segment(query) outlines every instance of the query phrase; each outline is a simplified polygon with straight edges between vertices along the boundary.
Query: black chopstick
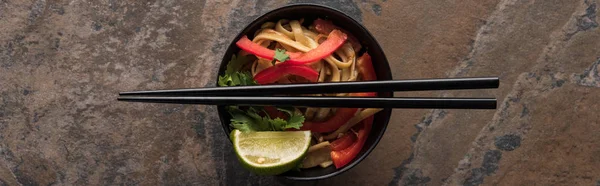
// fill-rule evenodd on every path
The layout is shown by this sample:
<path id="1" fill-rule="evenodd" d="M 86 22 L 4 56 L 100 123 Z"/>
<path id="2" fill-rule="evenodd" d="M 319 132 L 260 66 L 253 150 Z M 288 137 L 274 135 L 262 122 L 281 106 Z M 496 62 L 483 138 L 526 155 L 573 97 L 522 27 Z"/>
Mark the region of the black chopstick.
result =
<path id="1" fill-rule="evenodd" d="M 119 93 L 122 96 L 193 96 L 260 96 L 280 94 L 310 94 L 333 93 L 370 92 L 418 91 L 435 90 L 481 89 L 492 88 L 498 88 L 499 84 L 499 77 L 478 77 L 476 78 L 456 78 L 434 79 L 395 80 L 364 81 L 346 82 L 311 83 L 250 86 L 219 87 L 186 89 L 159 90 L 124 92 Z"/>
<path id="2" fill-rule="evenodd" d="M 281 97 L 144 97 L 122 96 L 118 98 L 119 101 L 157 103 L 188 104 L 223 105 L 254 106 L 267 106 L 271 105 L 276 106 L 313 107 L 330 107 L 363 108 L 418 108 L 441 109 L 496 109 L 496 98 L 396 98 L 364 97 L 291 97 L 287 96 Z"/>

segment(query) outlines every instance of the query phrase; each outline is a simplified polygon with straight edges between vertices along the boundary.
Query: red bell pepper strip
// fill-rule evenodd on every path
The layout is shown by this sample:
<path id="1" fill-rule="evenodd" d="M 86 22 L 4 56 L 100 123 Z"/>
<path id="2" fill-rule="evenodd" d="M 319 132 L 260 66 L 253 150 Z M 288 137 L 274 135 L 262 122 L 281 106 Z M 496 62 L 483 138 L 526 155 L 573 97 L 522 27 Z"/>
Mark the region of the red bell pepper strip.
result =
<path id="1" fill-rule="evenodd" d="M 351 93 L 350 96 L 355 97 L 375 97 L 378 95 L 374 92 L 363 92 L 361 93 Z"/>
<path id="2" fill-rule="evenodd" d="M 322 122 L 312 122 L 308 121 L 304 122 L 302 127 L 301 130 L 309 130 L 313 132 L 317 132 L 322 133 L 335 131 L 336 130 L 350 120 L 355 114 L 358 109 L 356 108 L 339 108 L 335 114 L 335 115 L 330 118 L 329 120 Z"/>
<path id="3" fill-rule="evenodd" d="M 376 74 L 374 70 L 371 58 L 369 54 L 367 53 L 366 53 L 357 60 L 357 68 L 358 72 L 362 75 L 362 79 L 366 81 L 378 80 L 377 79 Z M 362 96 L 370 96 L 375 97 L 377 94 L 375 92 L 371 92 L 366 95 L 359 95 Z"/>
<path id="4" fill-rule="evenodd" d="M 362 148 L 370 132 L 371 127 L 373 123 L 374 117 L 375 116 L 371 116 L 362 121 L 362 129 L 359 130 L 356 142 L 346 148 L 342 150 L 333 150 L 330 154 L 336 168 L 340 168 L 344 166 L 354 159 L 358 154 Z M 374 97 L 377 95 L 373 92 L 368 92 L 366 93 L 354 93 L 350 94 L 351 96 Z M 364 54 L 367 56 L 369 54 Z M 343 138 L 337 139 L 339 140 Z M 368 76 L 371 77 L 373 76 Z M 338 140 L 334 141 L 335 142 Z"/>
<path id="5" fill-rule="evenodd" d="M 310 67 L 306 66 L 296 65 L 288 65 L 284 66 L 280 65 L 276 65 L 271 67 L 270 67 L 261 71 L 254 76 L 254 80 L 259 84 L 268 84 L 273 83 L 277 81 L 281 78 L 287 75 L 295 75 L 300 76 L 312 82 L 316 82 L 318 78 L 319 73 Z"/>
<path id="6" fill-rule="evenodd" d="M 356 136 L 353 132 L 350 131 L 348 132 L 340 138 L 337 139 L 330 144 L 332 151 L 339 151 L 345 149 L 351 145 L 355 142 L 357 137 Z"/>
<path id="7" fill-rule="evenodd" d="M 318 19 L 313 22 L 315 28 L 319 33 L 324 34 L 328 34 L 334 30 L 340 30 L 347 35 L 348 35 L 348 40 L 351 44 L 354 50 L 356 51 L 360 51 L 361 47 L 361 45 L 357 38 L 345 30 L 341 28 L 334 25 L 331 21 L 318 18 Z"/>
<path id="8" fill-rule="evenodd" d="M 302 56 L 294 57 L 290 56 L 290 59 L 281 64 L 283 65 L 298 65 L 310 63 L 315 62 L 326 57 L 330 55 L 343 45 L 347 38 L 347 35 L 342 32 L 338 30 L 333 30 L 328 36 L 325 41 L 315 48 L 301 55 Z"/>
<path id="9" fill-rule="evenodd" d="M 328 39 L 315 48 L 305 53 L 290 52 L 286 52 L 290 58 L 282 64 L 288 65 L 292 65 L 305 64 L 315 62 L 326 57 L 330 55 L 343 45 L 347 38 L 347 35 L 338 30 L 334 30 L 328 35 Z M 262 58 L 273 60 L 275 53 L 275 51 L 262 46 L 249 40 L 247 36 L 243 36 L 236 44 L 238 47 L 247 52 L 255 55 Z"/>
<path id="10" fill-rule="evenodd" d="M 363 80 L 367 80 L 368 81 L 377 79 L 376 74 L 374 70 L 373 65 L 371 58 L 371 56 L 367 53 L 366 53 L 357 60 L 357 69 L 362 76 Z"/>
<path id="11" fill-rule="evenodd" d="M 271 60 L 273 60 L 275 53 L 275 51 L 262 46 L 258 44 L 251 41 L 247 36 L 243 36 L 237 43 L 236 41 L 236 45 L 244 51 L 255 55 L 259 57 Z M 291 58 L 298 58 L 303 53 L 295 52 L 286 52 L 290 57 Z"/>
<path id="12" fill-rule="evenodd" d="M 348 164 L 349 163 L 356 157 L 363 147 L 370 132 L 372 125 L 373 117 L 371 116 L 364 120 L 363 121 L 363 128 L 358 131 L 358 138 L 356 142 L 347 148 L 339 151 L 331 151 L 330 155 L 331 155 L 332 160 L 336 168 L 340 168 Z"/>

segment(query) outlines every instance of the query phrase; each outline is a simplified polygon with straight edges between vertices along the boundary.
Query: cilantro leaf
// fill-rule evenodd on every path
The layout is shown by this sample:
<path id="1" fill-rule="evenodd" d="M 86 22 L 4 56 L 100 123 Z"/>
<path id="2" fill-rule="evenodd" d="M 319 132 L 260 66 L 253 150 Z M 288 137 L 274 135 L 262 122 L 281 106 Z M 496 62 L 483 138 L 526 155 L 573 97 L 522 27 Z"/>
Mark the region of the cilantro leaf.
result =
<path id="1" fill-rule="evenodd" d="M 301 129 L 300 128 L 305 119 L 301 114 L 297 114 L 294 108 L 291 107 L 287 108 L 277 108 L 277 109 L 286 113 L 290 116 L 287 121 L 281 118 L 271 118 L 262 107 L 250 107 L 245 111 L 231 105 L 228 109 L 231 116 L 231 126 L 243 132 L 252 131 L 279 131 L 291 128 Z M 218 86 L 235 86 L 258 85 L 249 72 L 239 72 L 248 61 L 247 56 L 239 56 L 233 55 L 226 68 L 225 74 L 218 77 Z M 273 64 L 276 60 L 279 61 L 284 62 L 289 59 L 289 56 L 284 49 L 276 49 Z M 262 112 L 265 116 L 264 117 L 258 114 Z"/>
<path id="2" fill-rule="evenodd" d="M 284 112 L 291 116 L 295 111 L 296 110 L 292 107 L 277 107 L 277 110 Z"/>
<path id="3" fill-rule="evenodd" d="M 232 117 L 230 121 L 231 121 L 232 128 L 233 127 L 243 132 L 252 131 L 257 131 L 253 125 L 254 121 L 252 121 L 253 119 L 249 117 L 242 111 L 236 108 L 231 108 L 230 107 L 229 112 Z"/>
<path id="4" fill-rule="evenodd" d="M 218 85 L 221 86 L 229 86 L 230 82 L 232 82 L 233 81 L 231 76 L 229 75 L 222 75 L 224 76 L 219 76 L 218 81 Z"/>
<path id="5" fill-rule="evenodd" d="M 244 65 L 248 62 L 248 57 L 246 56 L 241 55 L 236 57 L 235 53 L 233 56 L 232 54 L 232 59 L 228 62 L 225 73 L 228 74 L 232 74 L 232 73 L 240 71 Z"/>
<path id="6" fill-rule="evenodd" d="M 229 112 L 232 117 L 231 122 L 231 126 L 243 132 L 250 131 L 282 131 L 291 128 L 300 129 L 305 119 L 303 115 L 293 112 L 293 108 L 289 109 L 285 108 L 279 108 L 277 109 L 285 112 L 290 116 L 287 121 L 281 118 L 270 118 L 270 117 L 263 108 L 257 107 L 250 107 L 245 111 L 233 106 L 229 108 Z M 264 117 L 258 113 L 265 113 Z"/>
<path id="7" fill-rule="evenodd" d="M 250 111 L 249 112 L 245 112 L 239 109 L 240 108 L 230 107 L 229 112 L 232 117 L 230 121 L 231 121 L 232 128 L 233 127 L 243 132 L 250 131 L 265 131 L 270 129 L 270 124 L 265 119 L 254 112 Z"/>
<path id="8" fill-rule="evenodd" d="M 232 126 L 232 127 L 239 130 L 243 132 L 253 131 L 257 131 L 255 130 L 249 127 L 251 126 L 247 124 L 249 123 L 237 123 L 233 122 L 233 119 L 231 124 Z"/>
<path id="9" fill-rule="evenodd" d="M 231 74 L 226 74 L 222 76 L 219 76 L 218 85 L 221 86 L 236 86 L 257 85 L 256 81 L 253 79 L 252 75 L 248 72 L 234 72 Z"/>
<path id="10" fill-rule="evenodd" d="M 264 118 L 262 117 L 257 113 L 261 111 L 259 111 L 254 107 L 250 107 L 247 112 L 248 113 L 246 114 L 254 119 L 258 120 L 262 120 Z"/>
<path id="11" fill-rule="evenodd" d="M 284 62 L 288 60 L 289 59 L 289 55 L 285 53 L 287 51 L 284 49 L 276 49 L 275 52 L 274 59 L 278 60 L 276 61 Z"/>
<path id="12" fill-rule="evenodd" d="M 287 125 L 287 121 L 284 120 L 280 118 L 277 118 L 269 120 L 269 122 L 274 130 L 279 131 L 284 130 Z"/>
<path id="13" fill-rule="evenodd" d="M 248 63 L 248 56 L 239 56 L 233 55 L 231 60 L 228 63 L 224 75 L 219 76 L 218 81 L 218 86 L 238 86 L 255 85 L 257 84 L 254 80 L 252 76 L 249 72 L 239 72 L 245 64 Z"/>
<path id="14" fill-rule="evenodd" d="M 256 81 L 255 81 L 250 73 L 251 72 L 236 72 L 240 81 L 240 85 L 245 85 L 243 86 L 250 85 L 257 85 Z"/>
<path id="15" fill-rule="evenodd" d="M 292 107 L 278 107 L 277 110 L 285 112 L 289 115 L 289 118 L 285 126 L 282 127 L 282 129 L 286 129 L 291 128 L 300 129 L 303 125 L 303 123 L 305 120 L 304 116 L 296 113 L 294 108 Z"/>
<path id="16" fill-rule="evenodd" d="M 283 129 L 291 128 L 300 129 L 303 125 L 303 121 L 304 123 L 305 119 L 303 115 L 296 115 L 297 114 L 290 116 L 290 117 L 287 122 L 287 124 Z"/>

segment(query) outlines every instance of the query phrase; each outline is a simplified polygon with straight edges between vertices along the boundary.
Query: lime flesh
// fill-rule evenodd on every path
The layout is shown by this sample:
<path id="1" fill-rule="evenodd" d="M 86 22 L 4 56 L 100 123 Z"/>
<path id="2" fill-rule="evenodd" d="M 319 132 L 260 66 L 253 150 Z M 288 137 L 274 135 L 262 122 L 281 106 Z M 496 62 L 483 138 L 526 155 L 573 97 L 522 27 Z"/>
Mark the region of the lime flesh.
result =
<path id="1" fill-rule="evenodd" d="M 260 175 L 277 175 L 292 169 L 296 167 L 303 159 L 310 145 L 311 135 L 310 131 L 276 131 L 254 132 L 242 132 L 238 130 L 233 130 L 230 136 L 232 140 L 234 148 L 238 158 L 244 167 Z"/>

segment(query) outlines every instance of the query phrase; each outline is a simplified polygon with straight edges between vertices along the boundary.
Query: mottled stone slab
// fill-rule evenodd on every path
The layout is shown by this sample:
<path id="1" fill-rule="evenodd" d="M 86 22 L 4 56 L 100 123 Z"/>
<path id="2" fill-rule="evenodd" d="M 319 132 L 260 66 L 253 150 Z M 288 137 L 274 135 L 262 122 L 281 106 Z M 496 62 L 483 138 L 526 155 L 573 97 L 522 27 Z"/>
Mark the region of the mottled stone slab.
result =
<path id="1" fill-rule="evenodd" d="M 295 0 L 290 2 L 257 0 L 247 1 L 55 1 L 34 0 L 30 1 L 0 1 L 0 185 L 387 185 L 600 185 L 599 115 L 600 103 L 600 34 L 597 15 L 599 2 L 595 0 L 471 0 L 459 1 L 413 0 L 389 1 L 361 0 L 317 1 Z M 337 177 L 316 182 L 295 182 L 275 177 L 256 176 L 240 167 L 219 123 L 215 107 L 209 106 L 122 103 L 116 101 L 117 92 L 126 90 L 159 89 L 213 86 L 219 61 L 232 38 L 250 21 L 261 14 L 289 3 L 319 3 L 339 9 L 360 21 L 375 35 L 387 54 L 395 79 L 497 75 L 501 77 L 501 86 L 498 90 L 396 93 L 398 96 L 496 96 L 499 100 L 498 110 L 395 110 L 386 134 L 372 154 L 356 167 Z"/>

